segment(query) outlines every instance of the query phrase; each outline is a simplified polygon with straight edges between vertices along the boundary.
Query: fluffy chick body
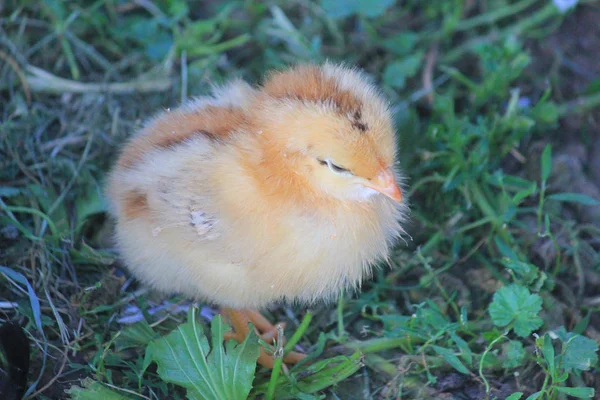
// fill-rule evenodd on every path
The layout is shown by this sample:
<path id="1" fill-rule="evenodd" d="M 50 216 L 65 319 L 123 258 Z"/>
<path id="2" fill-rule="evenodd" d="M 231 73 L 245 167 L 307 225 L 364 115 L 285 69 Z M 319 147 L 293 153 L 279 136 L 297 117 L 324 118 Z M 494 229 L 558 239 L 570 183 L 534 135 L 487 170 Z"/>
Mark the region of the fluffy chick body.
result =
<path id="1" fill-rule="evenodd" d="M 329 173 L 318 151 L 336 152 L 340 145 L 352 152 L 339 150 L 338 158 L 366 157 L 374 162 L 354 164 L 352 173 L 363 176 L 375 175 L 380 164 L 392 166 L 395 162 L 396 144 L 387 106 L 364 76 L 353 70 L 327 64 L 321 67 L 305 66 L 271 76 L 262 88 L 256 89 L 239 80 L 214 90 L 212 97 L 202 98 L 156 116 L 126 145 L 115 168 L 109 176 L 107 192 L 117 224 L 116 235 L 124 261 L 138 279 L 163 292 L 176 292 L 231 308 L 261 308 L 277 301 L 299 301 L 305 303 L 335 297 L 342 288 L 357 288 L 375 262 L 388 257 L 390 247 L 400 232 L 403 206 L 367 187 L 346 184 L 337 177 L 319 177 Z"/>

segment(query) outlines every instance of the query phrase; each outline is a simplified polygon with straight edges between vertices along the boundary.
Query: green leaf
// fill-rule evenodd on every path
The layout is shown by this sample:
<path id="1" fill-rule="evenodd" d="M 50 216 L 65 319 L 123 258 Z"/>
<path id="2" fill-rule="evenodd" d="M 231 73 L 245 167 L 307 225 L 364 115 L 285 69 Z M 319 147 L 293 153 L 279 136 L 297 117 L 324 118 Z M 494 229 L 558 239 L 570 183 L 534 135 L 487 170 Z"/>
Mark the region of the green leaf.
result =
<path id="1" fill-rule="evenodd" d="M 55 0 L 45 0 L 47 1 L 41 2 L 42 10 L 46 12 L 56 24 L 62 24 L 66 17 L 67 12 L 65 4 L 63 2 Z"/>
<path id="2" fill-rule="evenodd" d="M 562 351 L 561 366 L 564 370 L 575 369 L 585 371 L 589 370 L 594 365 L 598 362 L 598 345 L 596 341 L 580 335 L 574 334 L 566 334 L 569 335 L 573 335 L 563 345 Z"/>
<path id="3" fill-rule="evenodd" d="M 511 340 L 503 345 L 503 354 L 505 359 L 501 365 L 505 368 L 514 368 L 519 367 L 522 363 L 526 355 L 523 346 L 522 342 L 518 341 Z"/>
<path id="4" fill-rule="evenodd" d="M 357 13 L 363 16 L 368 18 L 372 18 L 380 16 L 384 14 L 386 10 L 394 4 L 396 0 L 377 0 L 363 1 L 359 0 L 355 2 L 357 6 Z"/>
<path id="5" fill-rule="evenodd" d="M 78 225 L 81 226 L 87 219 L 93 215 L 106 212 L 108 208 L 106 201 L 102 195 L 101 190 L 97 185 L 93 184 L 88 186 L 84 195 L 78 196 L 75 200 L 75 207 L 78 220 Z"/>
<path id="6" fill-rule="evenodd" d="M 592 312 L 589 309 L 588 311 L 584 318 L 583 318 L 577 323 L 573 329 L 573 333 L 580 334 L 582 334 L 587 328 L 590 322 L 590 320 Z"/>
<path id="7" fill-rule="evenodd" d="M 75 400 L 130 400 L 130 398 L 122 395 L 104 386 L 102 383 L 94 381 L 87 377 L 82 383 L 84 387 L 72 386 L 64 392 L 70 395 L 70 399 Z"/>
<path id="8" fill-rule="evenodd" d="M 156 19 L 136 18 L 132 18 L 124 34 L 126 37 L 130 38 L 143 45 L 144 45 L 147 56 L 155 61 L 162 59 L 168 53 L 174 42 L 172 34 Z"/>
<path id="9" fill-rule="evenodd" d="M 252 328 L 242 344 L 238 344 L 230 339 L 223 348 L 224 335 L 226 328 L 220 316 L 215 317 L 211 324 L 211 334 L 212 350 L 196 319 L 193 307 L 188 317 L 188 322 L 183 324 L 166 336 L 153 342 L 148 346 L 145 363 L 146 368 L 150 361 L 155 361 L 158 365 L 158 374 L 164 381 L 176 384 L 187 389 L 187 396 L 191 399 L 221 400 L 225 399 L 229 400 L 246 399 L 251 389 L 260 348 L 257 336 Z"/>
<path id="10" fill-rule="evenodd" d="M 412 55 L 403 59 L 388 64 L 384 71 L 383 77 L 384 83 L 391 87 L 399 89 L 405 87 L 406 79 L 415 75 L 421 66 L 421 62 L 424 54 L 422 50 Z"/>
<path id="11" fill-rule="evenodd" d="M 553 124 L 557 122 L 560 115 L 559 112 L 558 107 L 555 103 L 551 102 L 541 102 L 535 106 L 532 110 L 533 117 L 538 121 L 544 124 Z"/>
<path id="12" fill-rule="evenodd" d="M 538 315 L 542 306 L 542 301 L 540 296 L 536 294 L 531 294 L 527 288 L 517 284 L 513 284 L 500 288 L 494 295 L 493 300 L 489 308 L 490 315 L 495 325 L 503 327 L 513 323 L 513 328 L 516 334 L 522 337 L 526 337 L 534 330 L 538 328 L 542 325 L 543 321 Z"/>
<path id="13" fill-rule="evenodd" d="M 547 181 L 550 175 L 552 168 L 552 158 L 551 147 L 548 143 L 548 145 L 546 145 L 543 151 L 541 159 L 541 177 L 542 181 Z"/>
<path id="14" fill-rule="evenodd" d="M 541 391 L 539 391 L 532 394 L 533 395 L 528 396 L 526 400 L 535 400 L 539 398 L 544 393 Z"/>
<path id="15" fill-rule="evenodd" d="M 347 17 L 354 14 L 358 14 L 368 18 L 378 17 L 378 16 L 383 15 L 386 10 L 395 3 L 395 0 L 373 0 L 369 1 L 355 0 L 321 0 L 321 6 L 329 18 L 338 19 Z"/>
<path id="16" fill-rule="evenodd" d="M 454 352 L 448 349 L 433 345 L 432 348 L 440 355 L 454 368 L 458 371 L 464 374 L 469 374 L 469 370 L 462 363 L 454 353 Z"/>
<path id="17" fill-rule="evenodd" d="M 22 190 L 20 188 L 14 187 L 5 186 L 1 186 L 0 189 L 0 197 L 12 197 L 21 194 Z"/>
<path id="18" fill-rule="evenodd" d="M 519 260 L 518 256 L 509 245 L 507 245 L 505 241 L 498 235 L 494 236 L 494 241 L 498 249 L 502 255 L 504 257 L 508 259 L 506 260 Z"/>
<path id="19" fill-rule="evenodd" d="M 596 78 L 588 85 L 587 86 L 583 93 L 586 95 L 591 95 L 596 93 L 600 93 L 600 78 Z"/>
<path id="20" fill-rule="evenodd" d="M 356 12 L 356 8 L 353 1 L 324 0 L 321 0 L 321 6 L 328 17 L 332 19 L 340 19 L 348 17 Z"/>
<path id="21" fill-rule="evenodd" d="M 553 379 L 556 378 L 555 355 L 554 349 L 550 335 L 544 334 L 543 340 L 542 353 L 545 359 L 548 364 L 548 368 L 550 373 L 550 375 Z"/>
<path id="22" fill-rule="evenodd" d="M 513 259 L 504 258 L 501 263 L 508 269 L 515 273 L 515 275 L 525 283 L 529 284 L 537 278 L 539 270 L 535 265 Z"/>
<path id="23" fill-rule="evenodd" d="M 467 342 L 453 332 L 450 335 L 453 341 L 454 341 L 461 352 L 461 355 L 465 361 L 466 361 L 469 366 L 472 366 L 472 353 L 469 347 Z"/>
<path id="24" fill-rule="evenodd" d="M 278 379 L 277 387 L 275 393 L 274 399 L 295 399 L 304 398 L 301 396 L 319 392 L 346 379 L 355 373 L 364 366 L 363 361 L 364 355 L 357 351 L 350 356 L 338 356 L 328 359 L 316 361 L 308 366 L 304 365 L 299 368 L 295 368 L 291 370 L 289 376 L 281 375 Z M 268 381 L 257 386 L 255 392 L 259 393 L 267 391 Z"/>
<path id="25" fill-rule="evenodd" d="M 552 200 L 564 202 L 572 202 L 587 205 L 593 206 L 600 205 L 600 201 L 586 195 L 577 193 L 559 193 L 553 194 L 548 196 L 547 199 Z"/>
<path id="26" fill-rule="evenodd" d="M 403 56 L 409 54 L 416 44 L 419 37 L 416 33 L 408 31 L 410 32 L 403 32 L 388 38 L 383 41 L 383 47 L 387 50 L 396 55 Z"/>
<path id="27" fill-rule="evenodd" d="M 119 335 L 115 340 L 115 347 L 118 352 L 129 348 L 146 346 L 153 340 L 158 338 L 160 334 L 156 333 L 144 318 L 142 320 L 122 330 Z"/>
<path id="28" fill-rule="evenodd" d="M 63 201 L 58 204 L 51 213 L 49 213 L 50 209 L 58 198 L 58 195 L 52 185 L 43 186 L 36 184 L 32 184 L 27 186 L 30 192 L 40 204 L 40 208 L 54 224 L 58 232 L 58 233 L 66 235 L 70 230 L 68 214 L 66 203 Z"/>
<path id="29" fill-rule="evenodd" d="M 518 204 L 524 199 L 530 196 L 536 192 L 537 190 L 537 183 L 533 182 L 529 187 L 518 192 L 513 196 L 512 200 L 513 204 Z"/>
<path id="30" fill-rule="evenodd" d="M 564 372 L 563 374 L 554 378 L 554 384 L 565 382 L 568 378 L 569 377 L 569 373 L 568 372 Z"/>
<path id="31" fill-rule="evenodd" d="M 168 2 L 168 14 L 178 19 L 189 14 L 189 7 L 185 0 L 172 0 Z"/>
<path id="32" fill-rule="evenodd" d="M 594 388 L 588 387 L 555 387 L 556 391 L 578 398 L 587 399 L 591 399 L 595 397 L 595 392 Z"/>
<path id="33" fill-rule="evenodd" d="M 506 399 L 504 400 L 520 400 L 523 395 L 523 393 L 521 392 L 516 392 L 506 397 Z"/>
<path id="34" fill-rule="evenodd" d="M 36 294 L 34 289 L 25 276 L 18 272 L 10 268 L 4 266 L 0 266 L 0 273 L 17 282 L 27 287 L 27 293 L 29 298 L 30 304 L 33 314 L 33 319 L 37 328 L 44 338 L 44 333 L 42 321 L 42 315 L 39 298 Z"/>

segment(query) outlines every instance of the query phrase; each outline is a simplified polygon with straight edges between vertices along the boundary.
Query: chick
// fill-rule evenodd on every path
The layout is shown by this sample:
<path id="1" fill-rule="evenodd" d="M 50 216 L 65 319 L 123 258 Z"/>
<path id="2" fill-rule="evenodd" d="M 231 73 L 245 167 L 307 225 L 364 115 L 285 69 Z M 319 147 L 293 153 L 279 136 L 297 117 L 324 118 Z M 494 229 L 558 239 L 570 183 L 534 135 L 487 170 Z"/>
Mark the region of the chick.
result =
<path id="1" fill-rule="evenodd" d="M 388 104 L 365 75 L 354 69 L 328 63 L 323 65 L 301 65 L 270 74 L 262 86 L 255 89 L 239 79 L 215 90 L 210 97 L 200 98 L 173 110 L 160 113 L 126 144 L 115 167 L 108 177 L 107 193 L 116 222 L 116 237 L 123 259 L 132 273 L 141 281 L 160 291 L 180 293 L 225 307 L 239 340 L 247 330 L 248 319 L 268 336 L 273 326 L 257 312 L 240 310 L 257 310 L 278 302 L 300 302 L 304 304 L 333 299 L 344 289 L 357 289 L 377 261 L 388 258 L 390 247 L 402 231 L 401 222 L 405 211 L 396 168 L 397 144 Z M 273 364 L 263 353 L 259 360 L 264 366 Z"/>

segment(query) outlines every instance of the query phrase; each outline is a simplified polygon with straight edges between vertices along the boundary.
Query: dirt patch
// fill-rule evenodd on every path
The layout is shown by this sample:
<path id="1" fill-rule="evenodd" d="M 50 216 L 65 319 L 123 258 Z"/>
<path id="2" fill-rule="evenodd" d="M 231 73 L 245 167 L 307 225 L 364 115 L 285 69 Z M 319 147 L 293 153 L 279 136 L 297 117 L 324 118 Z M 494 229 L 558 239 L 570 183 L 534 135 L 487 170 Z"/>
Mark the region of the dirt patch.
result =
<path id="1" fill-rule="evenodd" d="M 559 96 L 569 99 L 582 94 L 594 80 L 598 80 L 600 73 L 600 58 L 598 52 L 600 45 L 600 7 L 594 5 L 578 7 L 575 12 L 566 19 L 558 30 L 542 41 L 536 40 L 531 43 L 531 47 L 534 57 L 534 70 L 545 71 L 545 74 L 555 78 L 560 74 L 561 79 L 551 83 Z"/>
<path id="2" fill-rule="evenodd" d="M 548 76 L 553 92 L 553 96 L 558 103 L 564 103 L 580 97 L 600 92 L 600 57 L 598 52 L 600 47 L 600 6 L 596 5 L 579 6 L 573 14 L 567 17 L 560 27 L 546 39 L 541 41 L 537 40 L 531 42 L 529 46 L 533 56 L 533 70 L 541 76 Z M 555 138 L 563 144 L 574 144 L 582 146 L 583 152 L 577 161 L 581 162 L 582 172 L 590 177 L 591 182 L 598 188 L 590 189 L 595 192 L 600 186 L 600 107 L 584 115 L 572 114 L 560 121 L 561 135 Z"/>

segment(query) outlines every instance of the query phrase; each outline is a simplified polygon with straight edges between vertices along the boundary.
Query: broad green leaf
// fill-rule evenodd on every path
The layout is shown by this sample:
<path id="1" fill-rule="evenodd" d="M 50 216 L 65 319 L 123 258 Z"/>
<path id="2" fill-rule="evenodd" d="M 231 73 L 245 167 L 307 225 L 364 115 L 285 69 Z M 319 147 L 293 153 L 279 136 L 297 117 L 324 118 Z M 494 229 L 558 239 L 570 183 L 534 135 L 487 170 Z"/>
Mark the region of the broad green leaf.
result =
<path id="1" fill-rule="evenodd" d="M 527 284 L 529 284 L 537 278 L 539 270 L 535 265 L 513 259 L 503 258 L 502 263 L 505 267 L 514 272 L 517 277 Z"/>
<path id="2" fill-rule="evenodd" d="M 260 348 L 257 336 L 252 328 L 243 343 L 238 344 L 231 340 L 223 345 L 226 326 L 222 321 L 221 316 L 215 317 L 211 324 L 211 339 L 212 349 L 202 331 L 202 327 L 196 321 L 194 309 L 192 308 L 188 317 L 188 322 L 183 324 L 166 336 L 153 342 L 148 346 L 145 362 L 146 367 L 152 360 L 158 364 L 158 374 L 163 380 L 187 388 L 187 397 L 191 399 L 214 400 L 238 400 L 246 399 L 251 389 Z"/>
<path id="3" fill-rule="evenodd" d="M 538 122 L 545 124 L 552 124 L 556 123 L 560 115 L 559 112 L 558 107 L 555 103 L 551 102 L 541 102 L 535 106 L 532 110 L 533 116 Z"/>
<path id="4" fill-rule="evenodd" d="M 158 338 L 160 334 L 156 333 L 144 318 L 141 321 L 134 324 L 123 329 L 115 340 L 115 347 L 118 352 L 128 348 L 145 346 L 153 340 Z"/>
<path id="5" fill-rule="evenodd" d="M 577 193 L 558 193 L 556 194 L 548 195 L 547 199 L 552 200 L 564 202 L 570 202 L 593 206 L 600 205 L 600 201 L 586 195 Z"/>
<path id="6" fill-rule="evenodd" d="M 448 330 L 451 324 L 447 317 L 440 309 L 438 305 L 429 299 L 426 299 L 425 304 L 427 304 L 417 310 L 417 318 L 423 320 L 423 322 L 429 325 L 436 330 Z"/>
<path id="7" fill-rule="evenodd" d="M 324 0 L 321 0 L 321 6 L 329 18 L 336 19 L 340 19 L 348 17 L 356 12 L 356 8 L 353 1 Z"/>
<path id="8" fill-rule="evenodd" d="M 125 31 L 125 35 L 143 45 L 144 45 L 146 54 L 155 61 L 162 59 L 166 55 L 173 45 L 174 42 L 172 34 L 156 19 L 136 18 L 132 18 L 127 30 Z"/>
<path id="9" fill-rule="evenodd" d="M 96 184 L 90 184 L 87 188 L 84 194 L 77 197 L 75 201 L 75 207 L 78 220 L 78 227 L 81 227 L 86 220 L 93 215 L 106 212 L 108 207 L 103 196 L 102 195 L 101 190 Z"/>
<path id="10" fill-rule="evenodd" d="M 574 369 L 586 371 L 598 362 L 598 345 L 596 341 L 580 335 L 572 334 L 573 336 L 564 343 L 563 342 L 561 365 L 565 370 Z"/>
<path id="11" fill-rule="evenodd" d="M 381 15 L 391 6 L 395 3 L 395 0 L 372 0 L 368 1 L 358 0 L 321 0 L 321 6 L 329 18 L 338 19 L 349 17 L 350 15 L 357 14 L 370 18 L 377 17 Z"/>
<path id="12" fill-rule="evenodd" d="M 513 340 L 512 340 L 502 345 L 504 358 L 502 365 L 505 368 L 515 368 L 521 365 L 524 359 L 526 354 L 524 350 L 522 342 Z"/>
<path id="13" fill-rule="evenodd" d="M 547 181 L 550 175 L 552 168 L 552 158 L 551 147 L 550 145 L 546 145 L 543 151 L 541 159 L 541 177 L 542 181 Z"/>
<path id="14" fill-rule="evenodd" d="M 520 400 L 523 395 L 523 393 L 521 392 L 515 392 L 506 398 L 505 400 Z"/>
<path id="15" fill-rule="evenodd" d="M 164 58 L 168 53 L 172 47 L 174 42 L 172 35 L 166 32 L 158 32 L 154 40 L 146 45 L 146 53 L 148 57 L 155 61 L 158 61 Z"/>
<path id="16" fill-rule="evenodd" d="M 43 186 L 36 184 L 30 184 L 28 188 L 32 196 L 35 196 L 36 200 L 39 202 L 41 211 L 47 214 L 48 218 L 53 222 L 59 234 L 66 235 L 70 228 L 67 207 L 65 202 L 63 201 L 54 206 L 55 201 L 57 200 L 59 196 L 52 185 Z M 51 210 L 52 206 L 55 209 Z"/>
<path id="17" fill-rule="evenodd" d="M 87 377 L 82 383 L 84 387 L 72 386 L 64 392 L 70 395 L 70 400 L 130 400 L 132 397 L 127 397 L 106 387 L 102 383 L 94 381 Z"/>
<path id="18" fill-rule="evenodd" d="M 55 0 L 45 0 L 47 1 L 41 2 L 42 10 L 49 15 L 54 22 L 58 24 L 64 23 L 67 12 L 66 6 L 63 2 Z"/>
<path id="19" fill-rule="evenodd" d="M 577 398 L 590 399 L 594 398 L 595 394 L 595 389 L 590 387 L 556 387 L 557 391 Z"/>
<path id="20" fill-rule="evenodd" d="M 469 370 L 462 363 L 455 354 L 454 352 L 448 349 L 433 345 L 432 348 L 440 355 L 454 368 L 458 371 L 464 374 L 469 374 Z"/>
<path id="21" fill-rule="evenodd" d="M 494 295 L 493 300 L 489 308 L 490 315 L 495 325 L 502 327 L 512 324 L 516 334 L 522 337 L 526 337 L 534 330 L 538 328 L 542 325 L 543 321 L 538 315 L 542 306 L 542 301 L 540 296 L 536 294 L 531 294 L 527 288 L 516 284 L 512 284 L 499 289 Z"/>
<path id="22" fill-rule="evenodd" d="M 388 38 L 383 41 L 383 47 L 387 50 L 394 54 L 402 56 L 407 55 L 414 47 L 417 42 L 419 37 L 416 33 L 408 31 L 409 32 L 403 32 Z"/>
<path id="23" fill-rule="evenodd" d="M 383 80 L 388 86 L 400 89 L 404 87 L 407 79 L 415 75 L 419 70 L 424 53 L 419 51 L 410 56 L 404 58 L 387 65 L 383 74 Z"/>
<path id="24" fill-rule="evenodd" d="M 394 4 L 396 0 L 372 0 L 368 1 L 360 0 L 355 0 L 354 2 L 356 5 L 356 12 L 360 15 L 365 17 L 372 18 L 380 16 L 384 14 L 386 10 Z"/>

